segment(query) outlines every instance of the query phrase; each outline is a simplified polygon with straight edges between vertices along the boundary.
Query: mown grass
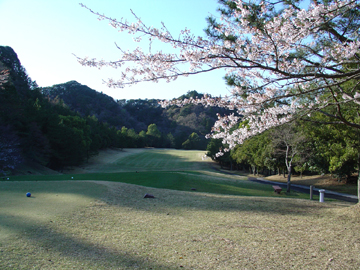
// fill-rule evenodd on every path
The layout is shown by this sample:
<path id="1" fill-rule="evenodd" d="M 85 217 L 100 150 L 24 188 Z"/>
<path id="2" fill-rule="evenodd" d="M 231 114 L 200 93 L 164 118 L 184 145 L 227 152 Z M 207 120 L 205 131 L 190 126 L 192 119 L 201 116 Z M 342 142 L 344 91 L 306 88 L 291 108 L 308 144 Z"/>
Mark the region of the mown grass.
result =
<path id="1" fill-rule="evenodd" d="M 185 151 L 170 149 L 147 149 L 147 150 L 138 154 L 129 156 L 127 158 L 119 160 L 110 166 L 117 166 L 127 170 L 131 169 L 141 171 L 168 170 L 195 170 L 208 169 L 208 162 L 202 160 L 202 156 L 206 153 L 202 151 Z"/>
<path id="2" fill-rule="evenodd" d="M 209 164 L 212 160 L 202 160 L 202 158 L 205 154 L 205 151 L 189 150 L 161 149 L 147 148 L 145 149 L 125 149 L 121 151 L 110 151 L 109 155 L 101 155 L 102 160 L 98 160 L 97 157 L 94 157 L 95 163 L 93 165 L 91 160 L 89 166 L 85 166 L 85 172 L 103 172 L 107 173 L 116 172 L 141 171 L 169 171 L 174 170 L 178 171 L 183 170 L 209 170 Z M 104 159 L 109 161 L 105 163 L 102 163 Z"/>
<path id="3" fill-rule="evenodd" d="M 19 181 L 48 181 L 79 180 L 114 181 L 145 186 L 149 187 L 187 191 L 194 189 L 199 192 L 245 196 L 261 196 L 308 199 L 310 195 L 296 192 L 276 194 L 270 186 L 247 181 L 247 177 L 220 173 L 213 167 L 214 163 L 209 159 L 203 160 L 204 151 L 190 151 L 170 149 L 125 149 L 121 151 L 112 150 L 104 153 L 90 161 L 88 165 L 82 169 L 88 173 L 72 173 L 71 169 L 66 174 L 58 175 L 20 175 L 11 177 L 12 180 Z M 72 172 L 79 172 L 75 168 Z M 94 171 L 98 173 L 89 173 Z M 314 199 L 318 199 L 315 195 Z"/>
<path id="4" fill-rule="evenodd" d="M 265 185 L 248 181 L 246 177 L 224 175 L 207 171 L 198 171 L 194 172 L 190 171 L 156 171 L 152 172 L 134 172 L 112 173 L 97 173 L 87 174 L 65 175 L 36 175 L 14 176 L 10 179 L 14 181 L 63 181 L 70 180 L 79 181 L 86 180 L 119 182 L 144 186 L 148 187 L 186 191 L 193 191 L 210 193 L 245 196 L 259 196 L 308 199 L 310 195 L 293 191 L 290 193 L 283 192 L 280 194 L 276 194 L 270 185 Z M 317 199 L 316 195 L 313 199 Z"/>

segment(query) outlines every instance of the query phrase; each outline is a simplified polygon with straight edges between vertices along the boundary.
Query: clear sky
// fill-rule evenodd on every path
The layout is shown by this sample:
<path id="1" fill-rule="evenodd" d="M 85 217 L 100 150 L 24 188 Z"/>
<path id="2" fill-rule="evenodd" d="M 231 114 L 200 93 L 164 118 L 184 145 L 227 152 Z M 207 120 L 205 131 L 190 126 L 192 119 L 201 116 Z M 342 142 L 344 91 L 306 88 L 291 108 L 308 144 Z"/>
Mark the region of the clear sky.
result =
<path id="1" fill-rule="evenodd" d="M 37 82 L 39 86 L 49 86 L 75 80 L 91 88 L 109 95 L 116 99 L 127 99 L 148 98 L 169 99 L 180 96 L 190 90 L 195 90 L 201 93 L 208 93 L 214 96 L 225 95 L 229 93 L 223 79 L 224 72 L 214 72 L 180 79 L 171 83 L 143 83 L 122 89 L 110 89 L 102 83 L 102 79 L 117 78 L 117 71 L 111 68 L 101 70 L 81 66 L 77 61 L 74 55 L 109 60 L 117 60 L 119 52 L 114 43 L 125 49 L 131 49 L 140 45 L 132 41 L 133 36 L 123 33 L 119 33 L 106 22 L 97 20 L 96 16 L 80 6 L 80 2 L 92 9 L 111 17 L 119 19 L 122 17 L 132 19 L 130 8 L 148 25 L 160 27 L 162 20 L 175 37 L 185 27 L 192 30 L 195 35 L 203 35 L 206 27 L 206 19 L 210 14 L 218 15 L 217 10 L 218 6 L 217 0 L 86 0 L 0 0 L 0 46 L 12 46 L 31 78 Z"/>

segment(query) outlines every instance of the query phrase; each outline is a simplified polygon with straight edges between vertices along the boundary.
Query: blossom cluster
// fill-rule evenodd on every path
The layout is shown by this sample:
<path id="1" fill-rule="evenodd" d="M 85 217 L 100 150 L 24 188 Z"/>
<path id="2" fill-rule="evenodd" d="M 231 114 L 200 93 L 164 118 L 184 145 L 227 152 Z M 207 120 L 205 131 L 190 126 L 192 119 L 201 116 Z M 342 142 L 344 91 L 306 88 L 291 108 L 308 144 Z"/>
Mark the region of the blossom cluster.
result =
<path id="1" fill-rule="evenodd" d="M 345 91 L 342 86 L 349 81 L 360 78 L 360 61 L 359 51 L 360 45 L 359 32 L 353 27 L 344 26 L 340 32 L 334 25 L 344 25 L 343 14 L 357 14 L 350 11 L 359 9 L 358 0 L 336 0 L 323 4 L 313 1 L 302 1 L 308 6 L 302 9 L 294 5 L 284 5 L 282 12 L 273 13 L 274 4 L 269 1 L 257 3 L 261 10 L 256 12 L 260 26 L 251 22 L 254 16 L 248 2 L 243 0 L 231 0 L 237 5 L 235 9 L 221 15 L 220 22 L 213 27 L 214 34 L 207 38 L 197 37 L 188 29 L 183 30 L 176 39 L 162 22 L 162 28 L 148 27 L 134 14 L 135 22 L 130 22 L 124 19 L 117 20 L 95 12 L 85 6 L 101 20 L 107 20 L 111 26 L 122 32 L 134 35 L 134 41 L 139 42 L 145 35 L 151 40 L 158 40 L 171 46 L 175 53 L 155 52 L 144 52 L 140 47 L 130 51 L 124 51 L 119 47 L 121 53 L 119 60 L 108 62 L 85 58 L 77 58 L 82 65 L 96 67 L 110 66 L 121 70 L 119 80 L 108 80 L 108 87 L 122 87 L 144 81 L 157 81 L 162 79 L 168 82 L 175 80 L 180 76 L 188 76 L 220 69 L 226 70 L 228 76 L 233 76 L 237 80 L 230 97 L 216 98 L 206 96 L 201 99 L 194 99 L 163 101 L 162 106 L 176 105 L 181 106 L 191 103 L 207 106 L 219 106 L 233 110 L 234 114 L 219 116 L 209 137 L 220 138 L 231 148 L 248 138 L 272 127 L 278 126 L 292 120 L 295 115 L 310 115 L 314 111 L 318 111 L 331 105 L 351 102 L 360 104 L 360 96 L 356 86 Z M 329 93 L 328 98 L 323 98 L 325 93 Z M 238 126 L 241 121 L 247 125 Z"/>

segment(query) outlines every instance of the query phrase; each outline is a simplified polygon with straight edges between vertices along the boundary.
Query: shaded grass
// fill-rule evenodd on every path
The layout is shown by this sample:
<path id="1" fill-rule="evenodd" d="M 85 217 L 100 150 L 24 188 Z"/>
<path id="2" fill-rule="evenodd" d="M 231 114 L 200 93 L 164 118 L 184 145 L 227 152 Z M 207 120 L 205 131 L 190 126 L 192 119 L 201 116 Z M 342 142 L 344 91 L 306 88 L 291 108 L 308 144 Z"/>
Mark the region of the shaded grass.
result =
<path id="1" fill-rule="evenodd" d="M 4 238 L 10 230 L 17 228 L 28 227 L 28 222 L 31 221 L 35 223 L 42 222 L 49 222 L 57 216 L 70 212 L 79 207 L 83 207 L 87 205 L 96 198 L 100 198 L 103 194 L 106 188 L 93 183 L 79 182 L 69 182 L 67 183 L 54 181 L 48 182 L 35 182 L 31 181 L 22 182 L 2 181 L 0 184 L 0 223 L 1 227 L 0 234 L 0 239 Z M 32 197 L 26 197 L 26 192 L 31 192 Z"/>
<path id="2" fill-rule="evenodd" d="M 34 201 L 39 200 L 37 207 L 39 212 L 44 212 L 45 219 L 39 221 L 32 213 L 33 207 L 28 208 L 29 214 L 18 214 L 24 221 L 14 220 L 5 222 L 12 234 L 0 242 L 0 269 L 189 269 L 359 269 L 360 265 L 359 253 L 360 245 L 358 234 L 360 229 L 359 214 L 351 215 L 359 211 L 348 204 L 336 202 L 319 204 L 315 202 L 294 199 L 247 197 L 158 189 L 115 182 L 102 181 L 94 183 L 82 182 L 83 187 L 75 190 L 63 188 L 63 192 L 82 195 L 77 197 L 81 203 L 83 196 L 90 200 L 64 212 L 53 214 L 43 210 L 57 193 L 61 185 L 66 186 L 74 182 L 28 182 L 27 184 L 45 184 L 50 196 L 35 196 Z M 5 197 L 0 196 L 0 205 L 9 200 L 20 209 L 22 204 L 17 196 L 8 196 L 4 193 Z M 8 190 L 16 191 L 23 182 L 7 182 Z M 154 193 L 157 199 L 142 199 L 144 193 Z M 7 215 L 18 213 L 14 207 Z M 94 188 L 102 191 L 93 195 Z M 26 199 L 21 189 L 20 195 Z M 2 221 L 0 229 L 5 227 Z M 105 185 L 109 188 L 104 190 Z"/>

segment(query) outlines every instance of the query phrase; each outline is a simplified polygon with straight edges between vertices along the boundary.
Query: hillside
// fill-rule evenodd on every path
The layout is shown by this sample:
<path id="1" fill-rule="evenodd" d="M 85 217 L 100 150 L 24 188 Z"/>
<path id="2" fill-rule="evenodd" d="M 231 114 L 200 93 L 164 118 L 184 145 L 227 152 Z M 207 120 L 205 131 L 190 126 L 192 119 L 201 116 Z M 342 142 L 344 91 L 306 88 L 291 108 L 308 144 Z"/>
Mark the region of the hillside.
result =
<path id="1" fill-rule="evenodd" d="M 123 126 L 131 128 L 135 128 L 138 121 L 111 97 L 90 88 L 75 81 L 69 81 L 69 82 L 48 87 L 41 88 L 41 93 L 51 100 L 61 99 L 70 109 L 79 113 L 82 117 L 95 116 L 99 121 L 106 122 L 110 125 L 119 129 Z"/>
<path id="2" fill-rule="evenodd" d="M 221 108 L 205 108 L 201 106 L 188 105 L 181 108 L 177 107 L 162 108 L 159 104 L 159 100 L 115 100 L 109 96 L 74 81 L 43 88 L 39 88 L 36 84 L 27 74 L 16 53 L 12 48 L 0 46 L 0 96 L 2 103 L 0 110 L 0 173 L 9 174 L 16 167 L 21 164 L 38 164 L 61 172 L 66 166 L 78 166 L 100 151 L 111 147 L 120 148 L 158 147 L 186 149 L 205 149 L 208 143 L 204 135 L 208 133 L 216 120 L 216 113 L 224 114 L 225 110 Z M 190 91 L 178 98 L 194 97 L 202 95 L 194 91 Z"/>
<path id="3" fill-rule="evenodd" d="M 210 132 L 211 128 L 217 119 L 216 113 L 225 114 L 226 110 L 222 108 L 206 108 L 200 105 L 189 105 L 182 107 L 173 106 L 168 108 L 162 108 L 159 104 L 160 100 L 152 99 L 122 100 L 115 100 L 109 96 L 92 89 L 75 81 L 69 82 L 48 87 L 41 88 L 42 94 L 51 100 L 55 101 L 60 99 L 72 110 L 79 113 L 83 117 L 91 116 L 118 129 L 125 127 L 133 130 L 138 133 L 142 131 L 146 131 L 150 124 L 155 124 L 160 132 L 164 134 L 172 134 L 176 140 L 175 148 L 182 148 L 182 143 L 187 139 L 190 134 L 194 132 L 198 134 L 200 139 L 199 149 L 205 149 L 207 142 L 204 136 Z M 182 99 L 192 97 L 199 97 L 203 96 L 195 91 L 190 91 L 187 93 L 177 98 Z"/>

